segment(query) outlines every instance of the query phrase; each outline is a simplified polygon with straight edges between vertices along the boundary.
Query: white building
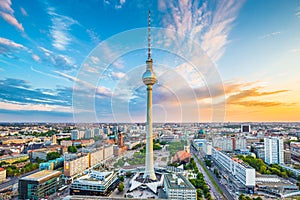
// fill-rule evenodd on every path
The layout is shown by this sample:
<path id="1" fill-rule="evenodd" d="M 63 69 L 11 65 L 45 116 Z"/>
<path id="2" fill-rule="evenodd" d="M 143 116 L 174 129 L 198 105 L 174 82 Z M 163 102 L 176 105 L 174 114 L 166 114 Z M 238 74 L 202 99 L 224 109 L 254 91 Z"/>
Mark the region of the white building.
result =
<path id="1" fill-rule="evenodd" d="M 84 138 L 87 139 L 94 138 L 94 130 L 90 129 L 86 129 L 84 132 Z"/>
<path id="2" fill-rule="evenodd" d="M 255 185 L 255 169 L 236 158 L 233 158 L 229 156 L 224 153 L 213 148 L 212 151 L 212 157 L 217 164 L 224 168 L 230 173 L 239 181 L 245 186 L 248 187 L 254 187 Z"/>
<path id="3" fill-rule="evenodd" d="M 243 137 L 237 138 L 231 137 L 233 138 L 227 137 L 220 137 L 218 138 L 214 138 L 213 141 L 213 147 L 217 147 L 222 149 L 224 151 L 232 151 L 240 149 L 245 149 L 246 147 L 246 139 Z"/>
<path id="4" fill-rule="evenodd" d="M 271 137 L 273 138 L 264 138 L 265 162 L 268 164 L 275 164 L 273 163 L 280 164 L 284 164 L 284 149 L 283 140 L 279 138 Z"/>
<path id="5" fill-rule="evenodd" d="M 164 179 L 164 188 L 168 199 L 177 200 L 196 200 L 196 190 L 194 186 L 181 174 L 177 174 L 173 173 L 175 174 L 165 174 Z"/>
<path id="6" fill-rule="evenodd" d="M 202 147 L 204 154 L 209 156 L 212 155 L 212 143 L 207 141 L 203 143 L 203 149 Z"/>
<path id="7" fill-rule="evenodd" d="M 117 174 L 112 171 L 113 172 L 101 172 L 92 170 L 87 174 L 75 180 L 71 185 L 70 190 L 70 194 L 73 195 L 89 195 L 106 196 L 112 192 L 117 186 L 119 181 L 118 180 Z"/>

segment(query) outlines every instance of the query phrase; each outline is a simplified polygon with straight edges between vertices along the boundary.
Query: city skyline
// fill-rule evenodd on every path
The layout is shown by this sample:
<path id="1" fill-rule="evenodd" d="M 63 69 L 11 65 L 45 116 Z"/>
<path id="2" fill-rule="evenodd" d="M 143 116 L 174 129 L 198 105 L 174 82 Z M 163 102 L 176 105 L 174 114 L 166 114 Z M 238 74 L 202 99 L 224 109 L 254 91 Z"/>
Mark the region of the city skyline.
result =
<path id="1" fill-rule="evenodd" d="M 153 88 L 153 122 L 183 122 L 214 121 L 212 110 L 214 106 L 222 103 L 226 105 L 219 119 L 226 121 L 300 121 L 299 86 L 300 42 L 300 2 L 295 0 L 291 1 L 231 1 L 222 2 L 216 1 L 180 1 L 166 4 L 166 1 L 125 1 L 94 0 L 85 2 L 74 1 L 54 2 L 32 1 L 28 2 L 4 0 L 0 2 L 0 25 L 1 29 L 0 38 L 0 121 L 5 122 L 74 122 L 74 90 L 76 83 L 84 81 L 79 76 L 86 63 L 95 57 L 90 56 L 97 48 L 116 35 L 122 35 L 131 30 L 147 28 L 145 17 L 150 8 L 152 15 L 152 27 L 169 29 L 179 33 L 200 46 L 210 59 L 221 81 L 208 82 L 204 71 L 197 75 L 189 63 L 177 54 L 171 54 L 159 48 L 153 48 L 154 70 L 160 75 L 173 72 L 182 79 L 184 84 L 175 77 L 170 76 Z M 147 41 L 145 36 L 144 49 L 137 49 L 124 55 L 118 54 L 117 59 L 108 66 L 97 80 L 97 84 L 91 95 L 94 99 L 94 110 L 87 110 L 89 114 L 94 113 L 98 122 L 146 122 L 146 96 L 141 78 L 142 72 L 137 79 L 132 79 L 140 69 L 146 68 L 144 62 L 147 52 Z M 118 99 L 117 104 L 127 104 L 131 118 L 120 118 L 114 115 L 124 115 L 124 109 L 114 107 L 114 98 Z M 113 55 L 119 52 L 108 45 L 103 55 Z M 119 86 L 126 79 L 141 82 L 130 88 L 129 83 Z M 121 42 L 124 46 L 136 43 L 133 39 Z M 81 94 L 86 94 L 87 83 L 85 79 L 83 91 L 76 90 Z M 185 85 L 192 89 L 191 93 L 186 91 Z M 162 37 L 159 42 L 168 43 Z M 93 61 L 97 66 L 98 62 L 95 58 Z M 157 34 L 151 37 L 161 38 Z M 183 115 L 182 110 L 187 111 Z"/>

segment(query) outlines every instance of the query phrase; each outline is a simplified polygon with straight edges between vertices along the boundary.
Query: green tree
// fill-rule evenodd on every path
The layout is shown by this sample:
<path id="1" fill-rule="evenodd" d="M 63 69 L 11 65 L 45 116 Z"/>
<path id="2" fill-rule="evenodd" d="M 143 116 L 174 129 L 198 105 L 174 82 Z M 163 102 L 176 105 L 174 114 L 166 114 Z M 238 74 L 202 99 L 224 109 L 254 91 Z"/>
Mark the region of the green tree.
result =
<path id="1" fill-rule="evenodd" d="M 207 159 L 205 159 L 205 162 L 206 166 L 211 167 L 212 165 L 211 160 Z"/>
<path id="2" fill-rule="evenodd" d="M 239 200 L 246 200 L 245 195 L 243 194 L 241 194 L 238 199 Z"/>
<path id="3" fill-rule="evenodd" d="M 127 171 L 125 175 L 128 179 L 129 176 L 130 178 L 133 173 L 130 171 L 129 171 L 128 172 Z"/>
<path id="4" fill-rule="evenodd" d="M 124 190 L 124 183 L 122 182 L 121 181 L 118 187 L 118 191 L 120 192 L 123 192 Z"/>
<path id="5" fill-rule="evenodd" d="M 68 146 L 68 152 L 72 153 L 76 153 L 77 151 L 77 147 L 75 146 Z"/>
<path id="6" fill-rule="evenodd" d="M 124 176 L 120 176 L 118 177 L 121 182 L 124 182 Z"/>
<path id="7" fill-rule="evenodd" d="M 57 159 L 55 158 L 60 158 L 60 154 L 57 152 L 51 152 L 47 153 L 46 159 L 48 160 L 46 161 Z"/>

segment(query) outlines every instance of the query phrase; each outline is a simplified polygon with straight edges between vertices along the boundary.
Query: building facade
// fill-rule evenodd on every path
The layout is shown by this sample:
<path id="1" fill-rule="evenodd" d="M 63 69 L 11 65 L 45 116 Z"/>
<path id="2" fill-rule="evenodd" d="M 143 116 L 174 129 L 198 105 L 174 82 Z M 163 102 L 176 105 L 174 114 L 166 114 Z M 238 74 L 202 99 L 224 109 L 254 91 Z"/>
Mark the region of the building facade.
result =
<path id="1" fill-rule="evenodd" d="M 6 179 L 6 169 L 0 167 L 0 183 L 4 182 Z"/>
<path id="2" fill-rule="evenodd" d="M 79 178 L 72 183 L 70 189 L 70 194 L 73 195 L 82 195 L 101 196 L 106 196 L 118 186 L 119 180 L 117 177 L 116 173 L 112 172 L 100 172 L 92 170 L 90 173 Z"/>
<path id="3" fill-rule="evenodd" d="M 165 174 L 164 179 L 164 189 L 166 193 L 168 199 L 177 200 L 196 200 L 196 190 L 194 186 L 181 174 L 177 174 L 173 173 L 175 174 Z"/>
<path id="4" fill-rule="evenodd" d="M 54 193 L 61 187 L 62 181 L 61 174 L 63 174 L 59 171 L 55 171 L 43 170 L 25 177 L 20 178 L 19 183 L 19 199 L 27 199 L 38 200 L 43 198 L 47 198 L 50 195 Z"/>
<path id="5" fill-rule="evenodd" d="M 284 151 L 283 140 L 279 138 L 271 137 L 273 138 L 264 138 L 264 142 L 265 158 L 265 162 L 268 164 L 284 164 Z"/>
<path id="6" fill-rule="evenodd" d="M 212 150 L 212 157 L 214 161 L 215 162 L 222 168 L 224 169 L 237 180 L 241 183 L 246 187 L 252 190 L 255 185 L 255 169 L 236 158 L 233 158 L 226 154 L 214 148 Z"/>
<path id="7" fill-rule="evenodd" d="M 83 171 L 89 168 L 89 154 L 87 154 L 80 157 L 72 158 L 74 159 L 66 160 L 64 163 L 64 175 L 68 177 L 71 177 L 80 173 L 83 173 Z"/>

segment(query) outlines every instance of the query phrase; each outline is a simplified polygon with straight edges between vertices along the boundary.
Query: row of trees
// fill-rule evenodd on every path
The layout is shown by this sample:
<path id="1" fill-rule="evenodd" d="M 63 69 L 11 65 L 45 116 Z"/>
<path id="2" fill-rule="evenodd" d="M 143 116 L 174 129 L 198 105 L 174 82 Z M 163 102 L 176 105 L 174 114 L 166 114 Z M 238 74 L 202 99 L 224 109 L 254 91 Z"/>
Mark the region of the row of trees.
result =
<path id="1" fill-rule="evenodd" d="M 261 159 L 255 158 L 249 155 L 245 157 L 243 155 L 239 155 L 238 158 L 249 164 L 251 166 L 257 171 L 262 174 L 275 174 L 281 177 L 286 178 L 291 177 L 294 175 L 291 171 L 284 169 L 277 164 L 273 164 L 269 166 L 265 164 L 263 160 Z"/>
<path id="2" fill-rule="evenodd" d="M 197 175 L 196 179 L 189 179 L 189 180 L 193 185 L 196 188 L 197 192 L 197 198 L 198 200 L 202 199 L 202 195 L 203 196 L 208 200 L 212 200 L 213 199 L 211 196 L 210 191 L 204 179 L 204 177 L 202 173 L 200 173 L 196 164 L 196 163 L 193 158 L 191 158 L 190 163 L 185 165 L 185 166 L 186 167 L 184 168 L 195 171 L 193 172 L 198 174 Z"/>
<path id="3" fill-rule="evenodd" d="M 17 167 L 14 165 L 10 165 L 6 167 L 6 170 L 7 176 L 13 177 L 11 176 L 18 176 L 22 174 L 27 173 L 31 171 L 35 170 L 39 168 L 39 164 L 37 163 L 29 163 L 27 164 L 22 168 L 21 169 Z"/>
<path id="4" fill-rule="evenodd" d="M 60 154 L 57 152 L 51 152 L 47 153 L 46 157 L 47 161 L 51 160 L 55 160 L 56 158 L 60 158 Z"/>
<path id="5" fill-rule="evenodd" d="M 239 200 L 262 200 L 262 198 L 260 197 L 252 198 L 243 194 L 241 194 L 238 199 Z"/>
<path id="6" fill-rule="evenodd" d="M 60 132 L 59 131 L 53 130 L 49 130 L 46 132 L 35 132 L 35 131 L 31 133 L 33 134 L 27 134 L 29 135 L 33 135 L 35 137 L 43 137 L 48 136 L 46 137 L 51 137 L 56 134 Z"/>

